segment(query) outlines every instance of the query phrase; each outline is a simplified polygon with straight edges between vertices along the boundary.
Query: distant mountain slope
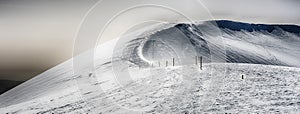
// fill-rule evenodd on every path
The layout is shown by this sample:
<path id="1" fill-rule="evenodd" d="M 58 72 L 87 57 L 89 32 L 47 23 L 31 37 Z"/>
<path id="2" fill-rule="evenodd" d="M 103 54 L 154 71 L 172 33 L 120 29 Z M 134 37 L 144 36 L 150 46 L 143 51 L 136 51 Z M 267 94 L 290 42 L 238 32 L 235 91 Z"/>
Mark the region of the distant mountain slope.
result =
<path id="1" fill-rule="evenodd" d="M 6 80 L 0 80 L 0 95 L 5 92 L 18 85 L 24 82 L 21 81 L 18 81 Z"/>
<path id="2" fill-rule="evenodd" d="M 220 20 L 216 21 L 217 24 L 220 28 L 233 30 L 234 31 L 238 31 L 245 30 L 249 32 L 258 31 L 265 31 L 272 32 L 277 29 L 282 29 L 284 31 L 292 33 L 299 35 L 300 35 L 300 26 L 294 25 L 286 25 L 272 24 L 274 25 L 268 24 L 253 24 L 240 22 L 236 22 L 227 20 Z"/>

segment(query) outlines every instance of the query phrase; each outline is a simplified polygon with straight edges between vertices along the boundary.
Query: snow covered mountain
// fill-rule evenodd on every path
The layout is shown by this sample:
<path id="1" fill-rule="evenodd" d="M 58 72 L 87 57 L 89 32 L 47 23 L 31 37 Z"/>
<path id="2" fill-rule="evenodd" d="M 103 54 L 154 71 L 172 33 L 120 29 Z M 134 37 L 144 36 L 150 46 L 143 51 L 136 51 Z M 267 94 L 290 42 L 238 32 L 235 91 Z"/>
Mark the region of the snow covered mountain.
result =
<path id="1" fill-rule="evenodd" d="M 216 22 L 212 21 L 199 24 L 176 24 L 169 28 L 160 31 L 147 37 L 141 38 L 138 42 L 145 42 L 142 50 L 145 57 L 150 60 L 154 59 L 159 60 L 175 57 L 181 58 L 188 58 L 192 56 L 203 56 L 207 62 L 214 62 L 219 61 L 233 63 L 248 63 L 272 65 L 293 66 L 300 67 L 300 27 L 293 25 L 274 25 L 252 24 L 221 20 Z M 137 43 L 134 45 L 130 45 L 138 47 L 141 44 Z M 137 42 L 135 39 L 131 42 Z M 187 64 L 187 61 L 182 62 Z"/>
<path id="2" fill-rule="evenodd" d="M 82 90 L 82 96 L 74 86 L 75 83 L 70 80 L 66 80 L 56 83 L 65 88 L 56 91 L 48 95 L 30 100 L 26 102 L 22 102 L 6 107 L 0 109 L 1 112 L 16 113 L 106 113 L 189 113 L 197 113 L 201 112 L 216 113 L 295 113 L 299 112 L 300 102 L 299 98 L 300 88 L 300 68 L 264 65 L 242 64 L 221 64 L 210 64 L 204 65 L 204 70 L 200 71 L 197 65 L 189 66 L 183 66 L 185 70 L 181 70 L 183 67 L 176 67 L 145 69 L 139 70 L 136 68 L 130 71 L 136 75 L 143 74 L 146 78 L 137 81 L 126 86 L 120 87 L 114 78 L 112 72 L 105 72 L 106 76 L 97 77 L 102 80 L 91 84 L 94 86 L 87 91 Z M 219 72 L 225 67 L 227 67 L 226 76 L 222 78 L 221 82 L 212 85 L 214 75 L 210 75 L 213 70 L 217 76 L 223 76 L 223 72 Z M 212 92 L 211 91 L 215 85 L 218 89 Z M 54 85 L 47 83 L 50 88 L 49 92 Z M 241 74 L 244 74 L 246 79 L 242 79 Z M 148 86 L 141 86 L 141 84 L 148 85 Z M 105 88 L 102 91 L 99 87 Z M 153 87 L 151 88 L 144 88 L 149 86 Z M 142 94 L 132 91 L 142 92 Z M 43 86 L 39 88 L 47 88 Z M 84 97 L 84 100 L 80 97 Z"/>
<path id="3" fill-rule="evenodd" d="M 242 113 L 255 112 L 260 113 L 273 112 L 294 113 L 299 112 L 300 106 L 300 77 L 300 72 L 299 68 L 300 64 L 300 27 L 292 25 L 273 25 L 251 24 L 221 20 L 195 23 L 168 23 L 156 25 L 127 35 L 98 46 L 95 53 L 95 69 L 82 69 L 82 72 L 74 74 L 74 59 L 69 60 L 43 73 L 0 96 L 0 112 L 15 113 L 61 113 L 65 112 L 72 113 L 88 112 L 119 113 L 141 112 L 152 113 L 177 112 L 181 113 L 190 112 Z M 202 56 L 204 61 L 204 69 L 199 71 L 199 66 L 195 65 L 195 56 Z M 170 63 L 173 58 L 176 60 L 175 65 L 166 67 L 166 60 Z"/>

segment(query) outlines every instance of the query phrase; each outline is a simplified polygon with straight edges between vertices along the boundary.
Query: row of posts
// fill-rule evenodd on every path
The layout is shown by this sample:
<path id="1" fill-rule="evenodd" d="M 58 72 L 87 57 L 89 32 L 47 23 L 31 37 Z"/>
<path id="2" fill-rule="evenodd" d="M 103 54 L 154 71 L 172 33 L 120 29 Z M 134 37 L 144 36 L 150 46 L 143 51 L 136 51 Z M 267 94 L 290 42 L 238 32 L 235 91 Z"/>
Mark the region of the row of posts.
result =
<path id="1" fill-rule="evenodd" d="M 172 66 L 175 66 L 175 58 L 172 58 Z M 166 59 L 165 66 L 166 67 L 170 66 L 169 65 L 168 61 Z M 161 67 L 161 64 L 159 60 L 158 62 L 158 66 Z M 151 66 L 153 67 L 153 62 Z"/>
<path id="2" fill-rule="evenodd" d="M 200 70 L 202 70 L 203 60 L 202 56 L 195 56 L 195 65 L 199 65 Z M 175 58 L 172 58 L 172 62 L 171 66 L 175 66 Z M 165 67 L 168 67 L 169 66 L 169 62 L 167 59 L 165 62 Z M 162 65 L 160 61 L 158 61 L 158 65 L 160 68 L 163 64 Z M 154 67 L 154 65 L 152 62 L 151 67 Z"/>

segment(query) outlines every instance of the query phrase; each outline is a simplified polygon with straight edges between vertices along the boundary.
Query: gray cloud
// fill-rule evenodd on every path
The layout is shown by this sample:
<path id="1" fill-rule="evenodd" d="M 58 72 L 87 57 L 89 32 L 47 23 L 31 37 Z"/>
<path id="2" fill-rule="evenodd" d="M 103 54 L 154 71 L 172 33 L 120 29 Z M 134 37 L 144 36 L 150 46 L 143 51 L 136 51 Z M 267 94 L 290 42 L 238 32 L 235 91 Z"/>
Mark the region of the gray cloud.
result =
<path id="1" fill-rule="evenodd" d="M 300 25 L 300 17 L 299 13 L 300 9 L 299 4 L 300 6 L 300 1 L 298 0 L 225 0 L 227 1 L 221 0 L 202 0 L 202 1 L 208 8 L 212 13 L 215 18 L 220 19 L 229 19 L 242 21 L 260 23 L 280 23 L 285 24 L 283 23 L 296 24 Z"/>

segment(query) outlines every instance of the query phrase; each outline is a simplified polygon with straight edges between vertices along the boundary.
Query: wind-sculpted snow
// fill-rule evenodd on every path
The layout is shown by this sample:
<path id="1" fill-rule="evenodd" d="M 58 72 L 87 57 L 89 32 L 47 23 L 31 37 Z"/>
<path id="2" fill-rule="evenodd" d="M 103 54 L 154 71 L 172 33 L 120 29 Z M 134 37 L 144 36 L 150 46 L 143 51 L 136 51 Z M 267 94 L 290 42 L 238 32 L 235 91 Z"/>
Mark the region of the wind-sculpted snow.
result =
<path id="1" fill-rule="evenodd" d="M 113 78 L 112 72 L 107 71 L 105 76 L 98 76 L 102 81 L 97 83 L 93 83 L 93 88 L 88 91 L 83 92 L 82 96 L 79 96 L 75 88 L 69 87 L 71 81 L 60 82 L 61 85 L 65 85 L 66 88 L 59 93 L 52 93 L 51 95 L 32 100 L 0 109 L 4 113 L 97 113 L 173 113 L 260 113 L 296 113 L 300 111 L 300 68 L 265 65 L 241 64 L 230 64 L 205 64 L 202 71 L 195 65 L 176 67 L 170 67 L 166 68 L 158 67 L 151 69 L 151 73 L 149 73 L 150 69 L 140 69 L 134 68 L 130 69 L 132 73 L 139 76 L 143 73 L 144 78 L 141 78 L 123 87 L 119 87 L 117 83 Z M 209 89 L 211 81 L 213 77 L 210 73 L 210 71 L 216 72 L 216 75 L 224 75 L 219 72 L 226 66 L 226 75 L 223 79 L 222 84 L 219 84 L 220 88 L 216 93 L 213 104 L 206 106 L 203 102 L 211 89 Z M 95 104 L 90 106 L 79 99 L 83 96 L 89 101 Z M 149 89 L 139 85 L 142 84 L 150 84 L 153 88 Z M 147 94 L 142 94 L 128 91 L 138 91 Z M 104 91 L 100 91 L 98 86 L 104 88 Z M 187 68 L 184 70 L 179 70 L 183 67 Z M 183 82 L 188 80 L 188 84 Z M 241 78 L 244 74 L 244 79 Z"/>
<path id="2" fill-rule="evenodd" d="M 266 64 L 271 65 L 294 66 L 300 66 L 300 27 L 295 25 L 275 25 L 251 24 L 228 21 L 220 21 L 212 22 L 213 21 L 196 24 L 177 24 L 169 28 L 164 29 L 150 35 L 138 39 L 139 44 L 135 38 L 129 46 L 137 50 L 139 46 L 142 51 L 142 56 L 151 61 L 162 61 L 174 57 L 179 59 L 181 64 L 189 64 L 193 63 L 192 57 L 197 56 L 203 56 L 205 62 L 211 62 L 213 56 L 215 58 L 214 62 L 220 60 L 224 62 L 235 63 L 243 63 Z"/>
<path id="3" fill-rule="evenodd" d="M 192 112 L 233 113 L 265 113 L 270 112 L 295 113 L 300 111 L 300 88 L 299 84 L 300 74 L 299 68 L 300 64 L 300 39 L 296 29 L 290 29 L 297 26 L 290 26 L 278 27 L 280 25 L 259 25 L 247 24 L 243 27 L 245 23 L 239 23 L 228 21 L 216 21 L 218 22 L 188 23 L 171 23 L 156 25 L 110 41 L 97 47 L 95 55 L 95 68 L 83 67 L 74 73 L 74 67 L 81 59 L 77 56 L 43 73 L 0 96 L 0 112 L 9 113 L 85 113 L 89 112 L 116 113 L 132 112 L 149 113 L 165 113 L 169 112 L 180 113 Z M 199 66 L 195 66 L 195 56 L 202 56 L 204 63 L 203 70 L 199 70 Z M 171 65 L 171 60 L 175 58 L 175 66 Z M 89 54 L 90 50 L 78 56 Z M 167 60 L 170 65 L 164 65 Z M 238 24 L 240 28 L 233 28 Z M 242 74 L 246 79 L 241 79 Z"/>

